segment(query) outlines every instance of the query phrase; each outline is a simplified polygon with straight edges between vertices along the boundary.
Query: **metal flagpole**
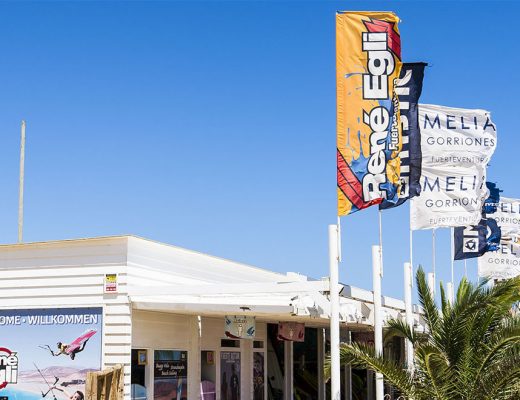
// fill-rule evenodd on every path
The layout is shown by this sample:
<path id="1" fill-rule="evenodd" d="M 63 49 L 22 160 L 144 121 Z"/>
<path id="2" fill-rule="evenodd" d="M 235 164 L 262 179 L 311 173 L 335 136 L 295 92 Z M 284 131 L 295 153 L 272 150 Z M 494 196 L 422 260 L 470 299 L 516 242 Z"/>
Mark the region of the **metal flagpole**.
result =
<path id="1" fill-rule="evenodd" d="M 467 280 L 467 261 L 468 260 L 464 259 L 464 276 Z"/>
<path id="2" fill-rule="evenodd" d="M 406 321 L 408 326 L 413 332 L 413 322 L 412 299 L 412 267 L 411 263 L 404 263 L 404 289 L 405 311 Z M 407 339 L 406 342 L 406 360 L 407 368 L 410 373 L 413 373 L 414 369 L 414 354 L 413 345 L 411 341 Z"/>
<path id="3" fill-rule="evenodd" d="M 374 334 L 375 354 L 381 356 L 383 353 L 382 322 L 382 308 L 381 299 L 382 295 L 381 290 L 381 266 L 380 262 L 381 258 L 381 247 L 373 244 L 372 249 L 373 282 L 374 323 Z M 383 400 L 384 392 L 384 386 L 383 375 L 380 373 L 375 373 L 376 379 L 375 385 L 376 391 L 376 400 Z"/>
<path id="4" fill-rule="evenodd" d="M 340 337 L 339 312 L 339 302 L 338 279 L 339 270 L 338 255 L 338 225 L 329 225 L 329 251 L 330 285 L 330 299 L 331 305 L 330 328 L 331 363 L 331 400 L 340 400 L 341 373 L 340 372 L 340 353 L 339 349 Z"/>
<path id="5" fill-rule="evenodd" d="M 383 249 L 382 230 L 382 210 L 380 209 L 378 210 L 379 220 L 379 237 L 380 257 L 380 273 L 381 279 L 383 276 Z"/>
<path id="6" fill-rule="evenodd" d="M 432 262 L 433 282 L 433 296 L 435 296 L 436 275 L 436 228 L 432 228 Z"/>
<path id="7" fill-rule="evenodd" d="M 410 258 L 409 260 L 412 270 L 412 287 L 413 285 L 413 231 L 411 226 L 412 212 L 412 203 L 413 199 L 409 198 L 409 211 L 410 215 L 409 228 L 409 254 Z"/>
<path id="8" fill-rule="evenodd" d="M 23 211 L 24 189 L 24 172 L 25 150 L 25 136 L 26 124 L 24 120 L 22 120 L 21 125 L 21 135 L 20 158 L 20 166 L 19 189 L 19 193 L 18 216 L 18 243 L 22 243 L 23 239 Z"/>
<path id="9" fill-rule="evenodd" d="M 450 248 L 451 264 L 451 283 L 452 281 L 451 297 L 452 305 L 454 301 L 454 291 L 455 287 L 454 276 L 454 229 L 452 226 L 450 229 L 450 242 L 451 250 Z"/>

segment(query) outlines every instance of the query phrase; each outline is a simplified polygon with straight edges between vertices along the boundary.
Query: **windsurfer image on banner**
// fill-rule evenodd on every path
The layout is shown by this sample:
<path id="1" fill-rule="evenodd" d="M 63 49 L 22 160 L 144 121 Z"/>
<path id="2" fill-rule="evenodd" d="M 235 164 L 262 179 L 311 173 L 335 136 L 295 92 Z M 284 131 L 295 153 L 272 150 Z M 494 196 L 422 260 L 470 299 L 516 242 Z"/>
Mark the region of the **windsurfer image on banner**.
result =
<path id="1" fill-rule="evenodd" d="M 62 354 L 69 355 L 72 360 L 74 360 L 77 353 L 83 351 L 88 341 L 96 332 L 96 330 L 90 329 L 82 334 L 72 342 L 70 344 L 66 344 L 61 342 L 57 342 L 58 351 L 54 352 L 49 345 L 39 346 L 39 347 L 44 349 L 49 350 L 52 356 L 58 356 Z"/>

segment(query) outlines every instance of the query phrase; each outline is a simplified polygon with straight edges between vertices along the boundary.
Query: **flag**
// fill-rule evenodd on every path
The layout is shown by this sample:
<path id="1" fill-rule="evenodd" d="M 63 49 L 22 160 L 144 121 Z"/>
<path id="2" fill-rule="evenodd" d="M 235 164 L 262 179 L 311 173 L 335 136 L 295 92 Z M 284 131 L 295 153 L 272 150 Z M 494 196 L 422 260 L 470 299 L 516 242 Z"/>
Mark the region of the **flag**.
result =
<path id="1" fill-rule="evenodd" d="M 486 186 L 489 192 L 489 195 L 484 202 L 482 213 L 482 218 L 478 225 L 474 225 L 466 227 L 456 227 L 453 232 L 454 236 L 454 259 L 458 260 L 470 258 L 480 257 L 489 251 L 496 251 L 500 249 L 501 230 L 495 219 L 489 217 L 496 212 L 500 199 L 500 190 L 495 183 L 490 182 L 486 182 Z"/>
<path id="2" fill-rule="evenodd" d="M 500 249 L 501 230 L 495 219 L 491 218 L 481 219 L 478 225 L 475 225 L 467 227 L 456 227 L 454 230 L 454 244 L 455 248 L 454 255 L 454 260 L 462 260 L 462 259 L 479 257 L 490 251 L 496 251 Z"/>
<path id="3" fill-rule="evenodd" d="M 421 152 L 420 133 L 418 119 L 418 104 L 421 94 L 424 74 L 424 70 L 427 64 L 420 62 L 418 63 L 403 63 L 399 80 L 397 81 L 395 90 L 399 99 L 400 118 L 402 129 L 402 148 L 399 154 L 400 160 L 400 189 L 398 193 L 398 201 L 394 203 L 390 201 L 384 200 L 379 204 L 379 209 L 385 209 L 397 206 L 402 204 L 409 198 L 418 196 L 420 192 L 421 160 Z"/>
<path id="4" fill-rule="evenodd" d="M 411 201 L 411 226 L 413 230 L 441 227 L 452 227 L 477 225 L 481 218 L 482 207 L 489 192 L 485 186 L 487 165 L 496 147 L 497 138 L 496 129 L 487 111 L 462 109 L 431 105 L 419 105 L 419 121 L 421 133 L 421 145 L 422 159 L 420 184 L 422 193 Z"/>
<path id="5" fill-rule="evenodd" d="M 401 42 L 397 25 L 399 19 L 395 14 L 388 12 L 340 12 L 336 16 L 337 133 L 337 177 L 338 215 L 346 215 L 379 203 L 385 199 L 391 202 L 397 202 L 400 182 L 400 171 L 399 153 L 401 149 L 401 126 L 399 118 L 399 102 L 395 90 L 395 82 L 399 76 L 401 68 Z"/>
<path id="6" fill-rule="evenodd" d="M 493 216 L 501 230 L 501 239 L 498 251 L 493 253 L 488 253 L 478 259 L 478 264 L 479 276 L 495 279 L 505 279 L 520 275 L 520 199 L 516 199 L 501 197 L 496 207 L 496 211 Z"/>

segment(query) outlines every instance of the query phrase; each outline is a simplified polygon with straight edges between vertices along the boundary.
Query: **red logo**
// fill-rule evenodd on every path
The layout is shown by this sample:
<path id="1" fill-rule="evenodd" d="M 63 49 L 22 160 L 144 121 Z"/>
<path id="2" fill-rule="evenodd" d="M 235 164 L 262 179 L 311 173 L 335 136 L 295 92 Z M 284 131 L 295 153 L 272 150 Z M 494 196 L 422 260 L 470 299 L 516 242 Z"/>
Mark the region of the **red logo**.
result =
<path id="1" fill-rule="evenodd" d="M 17 383 L 18 373 L 18 358 L 16 355 L 16 353 L 6 348 L 0 347 L 0 389 L 4 388 L 9 384 Z"/>

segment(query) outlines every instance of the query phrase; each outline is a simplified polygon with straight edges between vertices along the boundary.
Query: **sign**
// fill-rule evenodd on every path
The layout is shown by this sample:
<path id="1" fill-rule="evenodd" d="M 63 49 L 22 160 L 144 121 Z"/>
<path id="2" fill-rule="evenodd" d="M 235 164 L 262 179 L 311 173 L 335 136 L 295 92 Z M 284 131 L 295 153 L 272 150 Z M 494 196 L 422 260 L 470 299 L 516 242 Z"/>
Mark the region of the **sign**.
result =
<path id="1" fill-rule="evenodd" d="M 66 400 L 77 390 L 85 392 L 86 373 L 90 371 L 99 371 L 101 367 L 102 317 L 102 307 L 94 308 L 62 308 L 38 309 L 0 310 L 0 395 L 9 399 L 24 400 L 33 400 L 37 398 L 61 399 Z"/>
<path id="2" fill-rule="evenodd" d="M 497 140 L 495 127 L 488 112 L 483 110 L 471 110 L 432 105 L 419 105 L 419 120 L 421 132 L 422 174 L 420 180 L 421 194 L 413 199 L 411 205 L 411 226 L 413 230 L 441 227 L 451 227 L 477 225 L 481 218 L 482 207 L 488 193 L 485 185 L 487 165 L 496 147 Z"/>
<path id="3" fill-rule="evenodd" d="M 187 392 L 188 386 L 188 352 L 176 350 L 154 350 L 154 400 L 187 400 L 188 396 Z"/>
<path id="4" fill-rule="evenodd" d="M 109 274 L 105 274 L 104 285 L 104 293 L 117 293 L 118 289 L 117 284 L 117 274 L 113 273 Z"/>
<path id="5" fill-rule="evenodd" d="M 395 84 L 401 69 L 401 41 L 397 25 L 399 19 L 395 14 L 388 12 L 339 12 L 336 16 L 336 69 L 337 91 L 337 179 L 338 215 L 346 215 L 379 203 L 384 200 L 394 203 L 397 202 L 400 189 L 400 178 L 401 124 L 399 118 L 399 100 L 395 91 Z"/>
<path id="6" fill-rule="evenodd" d="M 289 322 L 279 322 L 278 327 L 278 333 L 277 338 L 278 340 L 300 342 L 304 342 L 305 334 L 305 323 Z"/>
<path id="7" fill-rule="evenodd" d="M 501 230 L 502 235 L 498 251 L 491 253 L 487 253 L 482 257 L 479 258 L 478 263 L 479 276 L 486 277 L 493 279 L 506 279 L 520 275 L 520 199 L 514 199 L 501 197 L 496 210 L 492 217 L 497 223 Z"/>
<path id="8" fill-rule="evenodd" d="M 418 117 L 418 104 L 422 91 L 423 80 L 426 63 L 403 63 L 399 79 L 397 80 L 395 90 L 399 98 L 400 118 L 402 129 L 402 147 L 399 154 L 400 160 L 400 189 L 398 193 L 399 200 L 395 203 L 385 200 L 380 203 L 379 208 L 384 209 L 391 208 L 402 204 L 409 198 L 420 195 L 421 158 L 421 141 Z"/>
<path id="9" fill-rule="evenodd" d="M 165 379 L 174 378 L 187 377 L 187 360 L 185 359 L 183 360 L 179 360 L 159 361 L 155 361 L 154 366 L 154 375 L 155 379 Z"/>
<path id="10" fill-rule="evenodd" d="M 230 338 L 237 339 L 254 339 L 256 329 L 255 318 L 250 316 L 225 316 L 225 335 Z"/>

